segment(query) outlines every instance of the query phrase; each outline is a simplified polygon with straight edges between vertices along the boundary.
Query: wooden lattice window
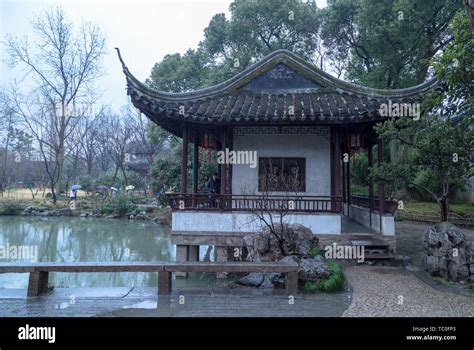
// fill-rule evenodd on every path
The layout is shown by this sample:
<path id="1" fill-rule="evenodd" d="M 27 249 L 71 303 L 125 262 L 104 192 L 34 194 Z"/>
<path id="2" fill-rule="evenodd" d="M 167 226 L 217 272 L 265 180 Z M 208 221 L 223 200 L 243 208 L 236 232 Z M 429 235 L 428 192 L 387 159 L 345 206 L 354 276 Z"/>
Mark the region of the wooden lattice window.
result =
<path id="1" fill-rule="evenodd" d="M 270 191 L 273 192 L 285 192 L 292 191 L 305 192 L 305 158 L 264 157 L 260 157 L 259 160 L 259 170 L 258 168 L 259 181 L 258 188 L 260 192 Z"/>

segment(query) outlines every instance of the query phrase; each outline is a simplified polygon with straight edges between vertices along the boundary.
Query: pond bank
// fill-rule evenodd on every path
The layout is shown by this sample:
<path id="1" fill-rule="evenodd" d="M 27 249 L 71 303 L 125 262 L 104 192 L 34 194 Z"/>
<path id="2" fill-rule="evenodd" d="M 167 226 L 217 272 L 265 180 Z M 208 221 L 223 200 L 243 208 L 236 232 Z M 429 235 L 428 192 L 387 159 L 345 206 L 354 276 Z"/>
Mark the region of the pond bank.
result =
<path id="1" fill-rule="evenodd" d="M 120 215 L 112 213 L 103 213 L 100 209 L 96 208 L 90 210 L 80 209 L 82 208 L 73 209 L 70 207 L 59 207 L 37 206 L 29 204 L 25 206 L 22 210 L 14 214 L 5 214 L 0 216 L 20 216 L 51 217 L 59 217 L 100 218 L 114 219 L 121 218 L 125 218 L 130 220 L 143 221 L 148 221 L 163 225 L 170 225 L 171 221 L 171 209 L 167 208 L 151 208 L 151 210 L 144 206 L 144 207 L 128 212 L 123 215 Z"/>

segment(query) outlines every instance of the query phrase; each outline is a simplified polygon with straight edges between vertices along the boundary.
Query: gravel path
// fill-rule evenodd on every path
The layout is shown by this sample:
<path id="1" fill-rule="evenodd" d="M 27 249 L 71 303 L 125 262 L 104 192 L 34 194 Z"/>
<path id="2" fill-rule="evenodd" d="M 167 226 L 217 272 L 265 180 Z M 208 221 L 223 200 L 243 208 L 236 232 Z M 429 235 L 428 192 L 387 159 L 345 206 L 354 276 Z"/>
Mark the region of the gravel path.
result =
<path id="1" fill-rule="evenodd" d="M 353 292 L 351 305 L 344 312 L 342 317 L 464 317 L 474 317 L 474 298 L 450 293 L 434 289 L 417 278 L 412 273 L 401 268 L 378 266 L 359 265 L 346 267 L 344 271 Z"/>

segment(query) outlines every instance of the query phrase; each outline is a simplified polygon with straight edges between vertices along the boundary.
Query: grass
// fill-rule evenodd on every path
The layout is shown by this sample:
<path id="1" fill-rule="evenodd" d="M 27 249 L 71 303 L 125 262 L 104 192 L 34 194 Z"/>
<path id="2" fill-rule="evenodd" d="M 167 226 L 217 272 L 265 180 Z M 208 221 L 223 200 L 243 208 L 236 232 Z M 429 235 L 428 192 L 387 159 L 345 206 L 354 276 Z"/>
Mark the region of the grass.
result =
<path id="1" fill-rule="evenodd" d="M 422 213 L 431 212 L 440 213 L 439 203 L 433 202 L 422 202 L 411 200 L 404 200 L 404 209 L 409 212 L 418 212 Z M 474 215 L 474 203 L 450 203 L 449 207 L 451 212 L 462 216 L 469 215 Z M 352 195 L 359 195 L 368 196 L 368 188 L 364 186 L 352 185 L 351 189 Z"/>
<path id="2" fill-rule="evenodd" d="M 434 212 L 439 213 L 440 209 L 438 204 L 434 202 L 426 202 L 408 201 L 404 201 L 404 209 L 410 212 L 419 212 L 423 213 L 430 212 Z M 467 215 L 474 215 L 474 203 L 463 203 L 459 204 L 450 204 L 449 207 L 451 212 L 462 216 Z"/>
<path id="3" fill-rule="evenodd" d="M 317 282 L 306 282 L 304 286 L 304 291 L 307 293 L 312 293 L 323 292 L 332 293 L 341 291 L 344 288 L 345 280 L 344 274 L 341 266 L 337 262 L 333 261 L 326 261 L 327 265 L 331 272 L 328 277 Z"/>
<path id="4" fill-rule="evenodd" d="M 456 284 L 456 283 L 452 281 L 446 280 L 443 278 L 439 276 L 435 276 L 435 277 L 432 276 L 428 273 L 429 276 L 433 278 L 437 281 L 445 285 L 451 286 Z"/>
<path id="5" fill-rule="evenodd" d="M 355 195 L 368 196 L 368 188 L 367 186 L 363 186 L 352 184 L 351 187 L 351 191 L 352 195 Z"/>

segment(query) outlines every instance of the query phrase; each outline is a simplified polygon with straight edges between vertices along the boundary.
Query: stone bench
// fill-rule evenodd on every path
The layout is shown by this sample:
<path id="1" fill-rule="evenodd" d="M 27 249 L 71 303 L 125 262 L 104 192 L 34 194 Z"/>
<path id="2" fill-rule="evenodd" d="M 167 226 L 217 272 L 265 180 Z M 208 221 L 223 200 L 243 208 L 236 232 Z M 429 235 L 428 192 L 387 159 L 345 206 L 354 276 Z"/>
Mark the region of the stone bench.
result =
<path id="1" fill-rule="evenodd" d="M 286 274 L 286 292 L 291 295 L 297 294 L 298 284 L 298 264 L 291 262 L 189 262 L 102 262 L 98 263 L 90 262 L 56 263 L 48 262 L 41 262 L 43 263 L 12 264 L 0 264 L 0 273 L 29 273 L 29 280 L 27 293 L 28 297 L 37 296 L 47 291 L 48 286 L 49 272 L 65 272 L 69 273 L 88 272 L 158 272 L 158 294 L 163 295 L 170 294 L 172 287 L 172 273 L 181 272 L 236 273 L 249 273 L 253 272 L 266 273 L 282 273 Z"/>

